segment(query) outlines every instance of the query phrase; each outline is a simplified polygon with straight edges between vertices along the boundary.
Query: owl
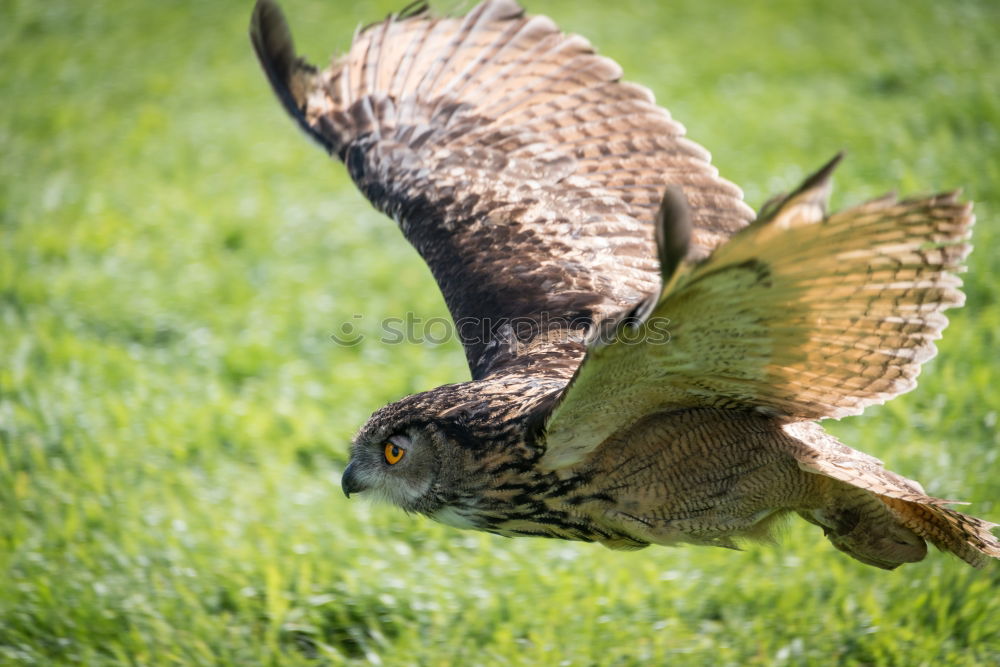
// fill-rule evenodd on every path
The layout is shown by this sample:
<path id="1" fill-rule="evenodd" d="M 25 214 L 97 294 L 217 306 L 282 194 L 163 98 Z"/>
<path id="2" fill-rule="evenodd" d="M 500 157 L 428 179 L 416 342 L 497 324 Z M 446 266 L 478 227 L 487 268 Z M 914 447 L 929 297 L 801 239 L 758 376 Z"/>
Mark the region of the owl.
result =
<path id="1" fill-rule="evenodd" d="M 719 176 L 709 157 L 644 87 L 621 81 L 621 69 L 579 36 L 563 34 L 547 16 L 528 16 L 513 0 L 487 0 L 459 17 L 433 17 L 422 2 L 359 31 L 348 53 L 321 71 L 296 55 L 286 20 L 273 0 L 258 0 L 250 24 L 251 43 L 279 100 L 304 131 L 344 165 L 363 195 L 393 220 L 429 266 L 452 313 L 472 379 L 406 397 L 375 412 L 355 438 L 341 485 L 348 496 L 363 493 L 460 529 L 595 542 L 620 550 L 681 543 L 732 547 L 742 540 L 766 537 L 775 520 L 794 513 L 819 527 L 836 548 L 866 564 L 888 569 L 925 558 L 928 542 L 976 567 L 1000 556 L 1000 545 L 987 522 L 956 511 L 912 481 L 827 434 L 818 421 L 853 415 L 911 389 L 947 321 L 942 312 L 964 302 L 957 274 L 967 253 L 973 211 L 953 193 L 907 199 L 886 196 L 834 214 L 825 210 L 837 156 L 791 193 L 774 198 L 757 213 L 743 202 L 740 189 Z"/>

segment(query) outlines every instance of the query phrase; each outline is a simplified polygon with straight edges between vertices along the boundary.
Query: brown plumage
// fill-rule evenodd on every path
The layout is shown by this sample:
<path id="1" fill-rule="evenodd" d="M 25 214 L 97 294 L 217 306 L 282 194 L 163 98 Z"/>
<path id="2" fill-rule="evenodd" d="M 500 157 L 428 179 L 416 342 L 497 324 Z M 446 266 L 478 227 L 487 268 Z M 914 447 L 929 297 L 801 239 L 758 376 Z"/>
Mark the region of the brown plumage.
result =
<path id="1" fill-rule="evenodd" d="M 578 36 L 566 36 L 546 17 L 527 17 L 513 0 L 487 0 L 459 18 L 431 18 L 422 4 L 361 30 L 348 54 L 322 72 L 296 57 L 283 15 L 271 0 L 258 0 L 250 27 L 254 48 L 280 100 L 305 131 L 343 162 L 364 195 L 394 219 L 427 263 L 441 287 L 467 354 L 473 380 L 411 396 L 377 411 L 357 436 L 343 481 L 345 493 L 366 491 L 449 524 L 507 535 L 533 535 L 599 542 L 618 549 L 679 542 L 732 546 L 734 539 L 764 537 L 773 519 L 793 511 L 820 527 L 836 547 L 863 562 L 886 568 L 924 558 L 926 540 L 976 566 L 1000 554 L 990 523 L 951 510 L 916 484 L 826 434 L 815 420 L 852 415 L 910 389 L 946 323 L 942 310 L 963 303 L 958 278 L 972 221 L 971 207 L 952 194 L 901 201 L 888 197 L 828 216 L 825 207 L 835 159 L 790 195 L 770 201 L 756 217 L 737 187 L 719 177 L 704 150 L 690 141 L 646 89 L 619 81 L 620 69 Z"/>

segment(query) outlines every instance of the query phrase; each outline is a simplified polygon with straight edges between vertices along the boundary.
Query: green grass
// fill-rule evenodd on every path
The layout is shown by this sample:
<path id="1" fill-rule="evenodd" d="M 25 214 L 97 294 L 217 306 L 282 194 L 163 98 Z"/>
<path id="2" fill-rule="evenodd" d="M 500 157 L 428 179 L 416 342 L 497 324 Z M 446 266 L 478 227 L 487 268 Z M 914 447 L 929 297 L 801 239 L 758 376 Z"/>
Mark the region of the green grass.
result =
<path id="1" fill-rule="evenodd" d="M 382 664 L 973 665 L 1000 662 L 1000 566 L 976 571 L 941 553 L 892 573 L 867 568 L 836 552 L 816 529 L 798 520 L 772 545 L 751 546 L 743 553 L 692 547 L 617 554 L 592 545 L 498 538 L 458 531 L 343 497 L 337 484 L 350 436 L 372 410 L 407 393 L 468 377 L 457 344 L 337 347 L 329 337 L 358 312 L 369 335 L 382 317 L 447 314 L 428 271 L 390 223 L 372 211 L 337 166 L 300 136 L 272 98 L 245 38 L 251 0 L 167 3 L 0 0 L 0 455 L 0 661 L 12 664 Z M 1000 309 L 994 280 L 1000 273 L 1000 4 L 952 1 L 718 3 L 623 0 L 580 7 L 568 0 L 537 0 L 528 7 L 583 35 L 624 65 L 629 78 L 650 86 L 756 206 L 844 148 L 850 156 L 837 175 L 836 207 L 895 189 L 915 192 L 964 186 L 980 217 L 965 285 L 968 296 L 914 392 L 862 417 L 829 425 L 835 433 L 943 496 L 973 500 L 973 512 L 999 521 Z M 404 4 L 285 0 L 302 49 L 316 61 L 346 47 L 353 29 Z"/>

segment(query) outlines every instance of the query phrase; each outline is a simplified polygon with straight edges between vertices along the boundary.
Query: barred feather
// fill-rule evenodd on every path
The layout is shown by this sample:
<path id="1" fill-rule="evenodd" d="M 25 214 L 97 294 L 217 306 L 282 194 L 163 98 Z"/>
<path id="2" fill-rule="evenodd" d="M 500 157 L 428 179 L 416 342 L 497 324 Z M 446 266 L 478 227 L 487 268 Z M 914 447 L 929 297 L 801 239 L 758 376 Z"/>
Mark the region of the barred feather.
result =
<path id="1" fill-rule="evenodd" d="M 823 217 L 829 174 L 829 170 L 720 248 L 705 262 L 689 266 L 686 274 L 662 295 L 645 326 L 645 344 L 619 343 L 591 350 L 546 427 L 550 449 L 544 464 L 554 468 L 572 464 L 621 428 L 654 411 L 697 407 L 750 408 L 787 419 L 808 420 L 852 415 L 913 388 L 922 363 L 935 356 L 934 342 L 948 321 L 941 311 L 964 303 L 957 272 L 970 247 L 966 242 L 973 219 L 970 205 L 958 202 L 955 193 L 901 201 L 885 198 Z M 666 325 L 670 341 L 657 338 L 653 325 Z"/>
<path id="2" fill-rule="evenodd" d="M 515 320 L 533 323 L 532 336 L 549 326 L 578 331 L 656 291 L 652 220 L 665 184 L 674 183 L 685 189 L 696 233 L 690 256 L 699 258 L 753 218 L 737 187 L 719 178 L 705 150 L 684 138 L 684 128 L 654 103 L 648 89 L 618 82 L 622 72 L 616 63 L 598 55 L 583 37 L 563 35 L 548 17 L 527 17 L 513 0 L 487 0 L 460 18 L 436 18 L 415 10 L 363 29 L 348 54 L 320 73 L 295 58 L 282 16 L 271 0 L 260 0 L 254 13 L 252 39 L 273 85 L 308 132 L 346 163 L 353 178 L 375 206 L 392 216 L 429 265 L 456 320 L 484 323 L 485 337 L 463 336 L 473 376 L 482 377 L 510 361 L 512 347 L 500 344 L 501 324 Z M 576 365 L 583 350 L 575 342 L 560 343 L 569 364 Z"/>

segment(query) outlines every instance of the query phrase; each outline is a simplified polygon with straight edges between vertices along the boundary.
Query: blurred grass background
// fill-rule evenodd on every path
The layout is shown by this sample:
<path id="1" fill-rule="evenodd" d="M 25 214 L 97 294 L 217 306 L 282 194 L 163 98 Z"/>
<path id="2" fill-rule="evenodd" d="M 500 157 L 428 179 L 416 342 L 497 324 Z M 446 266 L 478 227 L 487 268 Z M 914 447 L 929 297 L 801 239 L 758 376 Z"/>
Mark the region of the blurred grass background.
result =
<path id="1" fill-rule="evenodd" d="M 390 222 L 372 211 L 336 165 L 300 135 L 273 99 L 245 37 L 251 0 L 161 3 L 0 0 L 0 440 L 0 661 L 9 664 L 372 664 L 973 665 L 1000 663 L 1000 566 L 977 572 L 941 553 L 892 573 L 865 567 L 836 552 L 815 528 L 796 520 L 773 546 L 750 546 L 742 553 L 691 547 L 616 554 L 595 546 L 464 533 L 384 508 L 344 500 L 337 483 L 350 437 L 372 410 L 407 393 L 468 377 L 458 345 L 380 345 L 372 335 L 383 317 L 447 315 L 429 273 Z M 528 10 L 548 14 L 623 64 L 628 78 L 649 85 L 755 207 L 844 148 L 849 158 L 837 174 L 836 207 L 897 189 L 907 193 L 963 186 L 979 217 L 966 285 L 968 305 L 958 313 L 914 393 L 829 428 L 942 496 L 974 500 L 973 513 L 1000 520 L 997 276 L 1000 272 L 1000 4 L 988 0 L 758 3 L 534 0 Z M 353 29 L 399 8 L 400 1 L 285 0 L 300 49 L 318 63 L 348 46 Z M 356 312 L 369 339 L 356 347 L 337 347 L 329 338 Z"/>

